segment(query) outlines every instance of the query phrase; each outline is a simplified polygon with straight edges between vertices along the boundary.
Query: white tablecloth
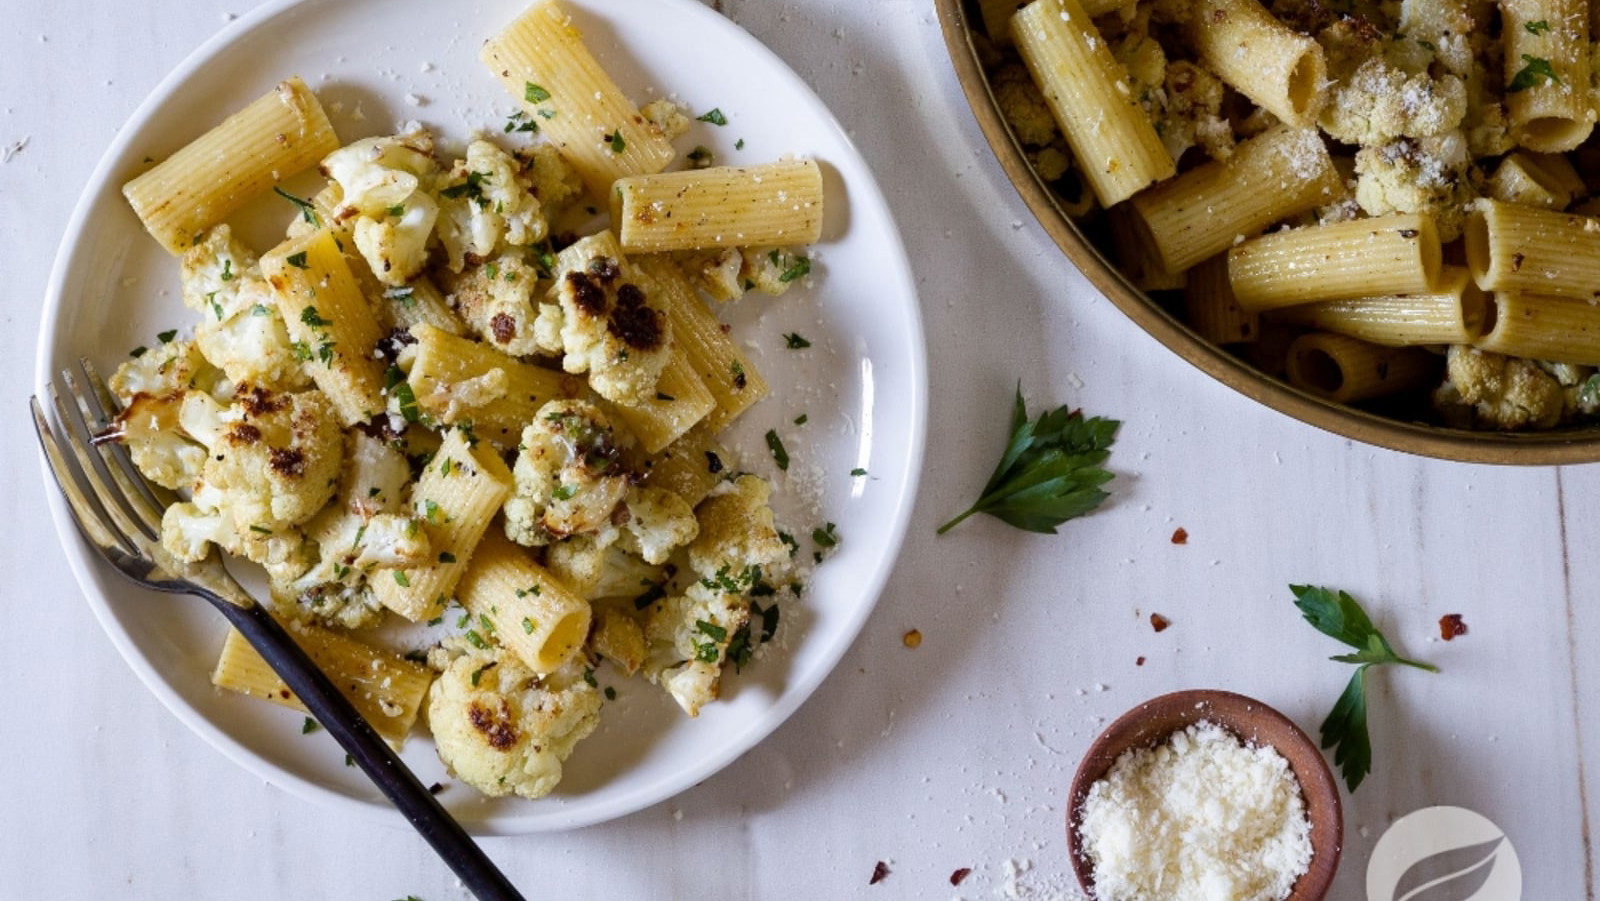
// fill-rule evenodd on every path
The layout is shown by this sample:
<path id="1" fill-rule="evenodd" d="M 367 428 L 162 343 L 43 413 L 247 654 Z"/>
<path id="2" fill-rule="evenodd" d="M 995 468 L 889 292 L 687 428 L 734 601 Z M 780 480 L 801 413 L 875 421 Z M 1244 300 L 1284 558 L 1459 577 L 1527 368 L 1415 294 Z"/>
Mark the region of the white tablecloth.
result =
<path id="1" fill-rule="evenodd" d="M 624 898 L 1073 897 L 1063 835 L 1063 795 L 1082 752 L 1103 724 L 1147 697 L 1179 688 L 1222 687 L 1264 699 L 1313 732 L 1348 678 L 1336 645 L 1301 622 L 1285 586 L 1301 582 L 1342 586 L 1362 598 L 1397 645 L 1444 670 L 1376 672 L 1371 692 L 1375 772 L 1347 803 L 1344 860 L 1332 899 L 1361 899 L 1371 847 L 1394 818 L 1429 804 L 1457 804 L 1490 816 L 1515 843 L 1533 900 L 1595 896 L 1588 826 L 1597 808 L 1584 772 L 1599 750 L 1600 468 L 1503 469 L 1430 461 L 1354 444 L 1284 418 L 1204 377 L 1137 329 L 1073 270 L 1023 206 L 984 144 L 954 76 L 931 4 L 920 0 L 722 0 L 724 12 L 783 57 L 829 103 L 875 169 L 898 218 L 916 270 L 928 335 L 933 413 L 920 501 L 896 572 L 866 629 L 829 680 L 790 722 L 728 769 L 680 796 L 617 822 L 564 834 L 485 840 L 489 853 L 535 897 Z M 119 657 L 82 600 L 55 539 L 24 408 L 48 269 L 80 188 L 120 124 L 167 71 L 245 8 L 207 0 L 115 4 L 23 0 L 0 29 L 0 274 L 5 278 L 1 494 L 17 514 L 0 551 L 7 577 L 0 726 L 0 898 L 454 899 L 466 894 L 414 834 L 291 797 L 228 762 L 162 708 Z M 1018 378 L 1035 405 L 1067 403 L 1126 420 L 1114 453 L 1113 501 L 1054 537 L 1025 535 L 981 516 L 942 538 L 933 529 L 975 497 L 998 453 Z M 1470 634 L 1440 643 L 1437 620 L 1461 613 Z M 1147 621 L 1155 611 L 1173 623 L 1158 635 Z M 889 875 L 869 888 L 878 861 Z"/>

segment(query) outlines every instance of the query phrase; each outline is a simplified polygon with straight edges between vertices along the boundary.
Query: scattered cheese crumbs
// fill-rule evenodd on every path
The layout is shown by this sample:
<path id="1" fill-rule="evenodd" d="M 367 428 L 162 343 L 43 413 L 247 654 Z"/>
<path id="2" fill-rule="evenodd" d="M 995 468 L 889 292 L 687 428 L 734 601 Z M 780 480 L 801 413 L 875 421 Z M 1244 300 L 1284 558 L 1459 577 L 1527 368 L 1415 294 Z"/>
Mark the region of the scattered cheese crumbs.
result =
<path id="1" fill-rule="evenodd" d="M 1093 784 L 1084 805 L 1079 833 L 1093 866 L 1096 893 L 1102 901 L 1163 901 L 1282 901 L 1309 866 L 1312 855 L 1309 824 L 1299 786 L 1283 757 L 1270 747 L 1247 747 L 1217 724 L 1203 720 L 1172 735 L 1164 745 L 1130 751 L 1119 757 L 1106 777 Z"/>

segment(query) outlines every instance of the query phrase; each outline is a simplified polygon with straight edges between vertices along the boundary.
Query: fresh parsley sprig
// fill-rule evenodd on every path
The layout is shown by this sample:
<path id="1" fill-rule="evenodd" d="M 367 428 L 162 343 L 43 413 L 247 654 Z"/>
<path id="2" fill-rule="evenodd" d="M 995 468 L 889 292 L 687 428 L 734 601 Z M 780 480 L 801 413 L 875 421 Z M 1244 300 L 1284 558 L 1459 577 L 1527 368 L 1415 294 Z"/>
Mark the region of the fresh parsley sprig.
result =
<path id="1" fill-rule="evenodd" d="M 1054 535 L 1056 526 L 1095 510 L 1109 495 L 1099 487 L 1114 477 L 1100 465 L 1106 460 L 1121 422 L 1097 417 L 1089 418 L 1064 406 L 1041 414 L 1037 420 L 1029 420 L 1019 384 L 1016 395 L 1010 438 L 1003 455 L 977 503 L 938 529 L 941 535 L 975 513 L 988 513 L 1019 529 Z"/>
<path id="2" fill-rule="evenodd" d="M 1440 672 L 1436 666 L 1402 657 L 1396 653 L 1386 638 L 1373 624 L 1359 603 L 1346 592 L 1305 585 L 1290 585 L 1297 607 L 1309 623 L 1319 631 L 1355 649 L 1357 653 L 1336 655 L 1331 660 L 1358 665 L 1347 686 L 1320 728 L 1321 747 L 1334 749 L 1334 759 L 1352 794 L 1372 769 L 1372 752 L 1368 727 L 1365 682 L 1367 670 L 1374 665 L 1401 664 L 1431 672 Z"/>

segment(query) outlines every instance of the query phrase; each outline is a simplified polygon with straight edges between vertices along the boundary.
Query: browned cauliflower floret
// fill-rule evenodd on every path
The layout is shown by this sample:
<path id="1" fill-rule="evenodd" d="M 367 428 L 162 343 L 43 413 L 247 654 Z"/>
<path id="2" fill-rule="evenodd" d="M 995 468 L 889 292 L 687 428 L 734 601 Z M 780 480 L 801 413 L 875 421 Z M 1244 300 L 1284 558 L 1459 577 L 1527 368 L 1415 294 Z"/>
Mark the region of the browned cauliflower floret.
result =
<path id="1" fill-rule="evenodd" d="M 1157 120 L 1157 131 L 1173 160 L 1179 159 L 1191 146 L 1199 145 L 1212 159 L 1226 159 L 1231 155 L 1234 144 L 1234 130 L 1221 111 L 1225 90 L 1223 83 L 1213 75 L 1192 62 L 1181 60 L 1167 66 L 1164 91 L 1166 100 L 1164 112 Z"/>
<path id="2" fill-rule="evenodd" d="M 1564 407 L 1564 391 L 1558 380 L 1531 361 L 1480 350 L 1469 346 L 1451 346 L 1447 356 L 1447 380 L 1436 393 L 1435 403 L 1444 406 L 1457 402 L 1472 406 L 1479 425 L 1508 430 L 1523 428 L 1549 428 L 1559 423 Z"/>
<path id="3" fill-rule="evenodd" d="M 1443 241 L 1448 242 L 1460 237 L 1465 219 L 1465 208 L 1478 194 L 1473 184 L 1473 166 L 1464 136 L 1459 132 L 1451 132 L 1438 138 L 1402 139 L 1383 144 L 1364 147 L 1356 154 L 1356 200 L 1367 214 L 1375 216 L 1397 213 L 1432 213 Z"/>
<path id="4" fill-rule="evenodd" d="M 1319 122 L 1329 135 L 1342 142 L 1361 145 L 1378 144 L 1400 137 L 1427 137 L 1441 135 L 1461 126 L 1467 111 L 1467 90 L 1461 79 L 1448 73 L 1433 79 L 1427 72 L 1409 73 L 1375 55 L 1362 63 L 1346 77 L 1337 79 Z"/>
<path id="5" fill-rule="evenodd" d="M 127 447 L 135 465 L 149 480 L 169 489 L 189 488 L 196 481 L 206 458 L 206 447 L 186 434 L 178 423 L 184 397 L 191 391 L 207 391 L 217 387 L 223 374 L 208 364 L 194 344 L 186 340 L 169 340 L 123 363 L 112 376 L 108 385 L 122 407 L 113 430 Z"/>
<path id="6" fill-rule="evenodd" d="M 439 214 L 437 229 L 440 240 L 446 251 L 450 270 L 460 272 L 468 263 L 484 260 L 509 247 L 524 247 L 544 240 L 548 230 L 544 211 L 533 184 L 524 176 L 521 163 L 509 153 L 488 140 L 475 140 L 468 147 L 465 159 L 456 161 L 449 173 L 441 179 L 438 195 Z"/>
<path id="7" fill-rule="evenodd" d="M 663 311 L 651 305 L 643 286 L 626 277 L 617 258 L 598 254 L 589 256 L 585 265 L 568 270 L 557 282 L 556 304 L 542 304 L 535 325 L 535 335 L 541 350 L 562 354 L 563 369 L 572 374 L 588 373 L 590 387 L 601 396 L 616 403 L 638 404 L 654 398 L 660 377 L 670 357 L 670 326 Z"/>
<path id="8" fill-rule="evenodd" d="M 1030 146 L 1045 146 L 1050 144 L 1057 133 L 1057 126 L 1044 96 L 1027 70 L 1017 63 L 1010 63 L 996 71 L 990 81 L 998 107 L 1020 142 Z"/>
<path id="9" fill-rule="evenodd" d="M 522 356 L 536 353 L 539 349 L 534 327 L 538 312 L 534 296 L 538 281 L 538 270 L 524 261 L 519 253 L 504 253 L 479 265 L 469 267 L 455 283 L 451 298 L 458 313 L 485 342 L 511 355 Z"/>
<path id="10" fill-rule="evenodd" d="M 550 794 L 562 777 L 563 764 L 576 745 L 596 728 L 601 704 L 600 691 L 584 679 L 578 663 L 543 677 L 524 666 L 512 653 L 496 651 L 469 651 L 450 662 L 428 691 L 427 717 L 441 760 L 455 777 L 491 796 L 517 795 L 535 799 Z"/>
<path id="11" fill-rule="evenodd" d="M 563 400 L 546 403 L 523 432 L 513 473 L 515 484 L 514 495 L 504 504 L 507 537 L 523 545 L 542 545 L 563 537 L 596 531 L 610 524 L 614 510 L 628 491 L 629 477 L 621 462 L 611 423 L 593 404 L 578 400 Z"/>

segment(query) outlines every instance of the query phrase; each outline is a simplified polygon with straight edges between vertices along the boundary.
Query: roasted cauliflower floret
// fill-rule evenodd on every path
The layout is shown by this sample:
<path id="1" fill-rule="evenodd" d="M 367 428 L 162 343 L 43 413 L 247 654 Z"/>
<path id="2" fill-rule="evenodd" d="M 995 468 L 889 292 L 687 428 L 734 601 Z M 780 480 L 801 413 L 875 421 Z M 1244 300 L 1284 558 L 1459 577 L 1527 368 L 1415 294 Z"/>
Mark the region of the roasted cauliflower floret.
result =
<path id="1" fill-rule="evenodd" d="M 1179 159 L 1191 146 L 1199 145 L 1212 159 L 1228 159 L 1234 147 L 1234 130 L 1222 112 L 1225 89 L 1221 80 L 1194 63 L 1186 60 L 1172 62 L 1166 69 L 1164 113 L 1158 118 L 1158 133 L 1172 158 Z"/>
<path id="2" fill-rule="evenodd" d="M 355 244 L 379 280 L 388 285 L 402 286 L 418 275 L 427 259 L 427 244 L 439 215 L 438 205 L 429 192 L 439 172 L 433 156 L 433 135 L 418 128 L 396 136 L 374 137 L 356 141 L 325 157 L 321 165 L 323 173 L 339 184 L 343 198 L 340 216 L 351 210 L 355 218 L 352 227 Z"/>
<path id="3" fill-rule="evenodd" d="M 514 253 L 506 253 L 477 266 L 469 267 L 455 284 L 452 299 L 457 312 L 487 343 L 513 356 L 531 355 L 541 349 L 533 327 L 538 314 L 534 297 L 539 272 Z"/>
<path id="4" fill-rule="evenodd" d="M 640 112 L 653 129 L 669 141 L 673 141 L 687 132 L 690 126 L 690 120 L 683 109 L 671 100 L 664 98 L 659 98 L 640 107 Z"/>
<path id="5" fill-rule="evenodd" d="M 643 630 L 647 650 L 642 668 L 646 677 L 666 690 L 690 717 L 698 716 L 701 707 L 719 697 L 722 666 L 735 636 L 749 624 L 750 613 L 748 597 L 741 593 L 709 589 L 697 583 L 685 594 L 666 597 L 652 605 L 647 613 Z"/>
<path id="6" fill-rule="evenodd" d="M 547 222 L 582 198 L 586 189 L 578 174 L 554 146 L 546 142 L 516 152 L 516 156 L 522 176 L 540 202 L 542 210 Z"/>
<path id="7" fill-rule="evenodd" d="M 1046 146 L 1052 142 L 1057 133 L 1057 126 L 1044 96 L 1031 76 L 1022 65 L 1013 62 L 997 70 L 990 81 L 1001 113 L 1021 143 L 1030 146 Z"/>
<path id="8" fill-rule="evenodd" d="M 547 554 L 547 567 L 554 576 L 574 591 L 591 600 L 610 597 L 637 598 L 657 589 L 667 581 L 670 568 L 646 562 L 636 555 L 622 549 L 614 540 L 619 530 L 607 529 L 596 535 L 574 536 L 550 545 Z"/>
<path id="9" fill-rule="evenodd" d="M 279 395 L 255 386 L 241 385 L 228 408 L 201 392 L 188 392 L 177 414 L 181 429 L 207 450 L 191 501 L 170 506 L 163 517 L 163 545 L 182 560 L 203 558 L 208 540 L 267 567 L 274 582 L 298 578 L 312 563 L 303 535 L 295 528 L 315 515 L 335 492 L 343 456 L 342 431 L 329 401 L 318 391 Z"/>
<path id="10" fill-rule="evenodd" d="M 773 512 L 768 504 L 771 488 L 761 477 L 746 474 L 726 484 L 701 503 L 698 509 L 699 534 L 688 546 L 689 567 L 701 578 L 717 581 L 732 579 L 747 587 L 761 580 L 763 572 L 769 577 L 779 568 L 787 566 L 790 558 L 788 546 L 784 544 L 774 523 Z"/>
<path id="11" fill-rule="evenodd" d="M 1440 135 L 1460 127 L 1467 112 L 1467 93 L 1465 84 L 1456 75 L 1444 74 L 1435 79 L 1426 72 L 1409 73 L 1376 55 L 1361 63 L 1346 77 L 1338 77 L 1320 119 L 1321 128 L 1338 141 L 1360 145 L 1381 144 L 1400 137 L 1420 138 Z"/>
<path id="12" fill-rule="evenodd" d="M 487 259 L 503 248 L 527 246 L 545 239 L 547 227 L 540 200 L 535 195 L 533 186 L 521 176 L 518 161 L 491 141 L 475 140 L 468 147 L 465 159 L 457 161 L 439 189 L 440 216 L 438 222 L 439 237 L 446 251 L 450 270 L 460 272 L 470 261 Z"/>
<path id="13" fill-rule="evenodd" d="M 615 509 L 628 490 L 629 478 L 620 461 L 610 421 L 590 403 L 577 400 L 562 400 L 546 403 L 523 432 L 513 470 L 516 491 L 504 506 L 507 536 L 523 545 L 540 545 L 568 536 L 595 531 L 609 524 Z"/>
<path id="14" fill-rule="evenodd" d="M 1451 346 L 1447 356 L 1447 380 L 1436 393 L 1435 402 L 1444 407 L 1455 401 L 1472 406 L 1480 425 L 1509 430 L 1527 427 L 1546 428 L 1557 425 L 1564 411 L 1565 393 L 1558 380 L 1531 361 L 1480 350 L 1469 346 Z"/>
<path id="15" fill-rule="evenodd" d="M 185 251 L 181 258 L 184 303 L 202 314 L 195 333 L 196 344 L 209 362 L 221 368 L 232 382 L 248 382 L 283 390 L 296 390 L 310 385 L 310 379 L 300 361 L 296 358 L 276 300 L 260 273 L 255 255 L 236 241 L 226 223 L 210 230 L 203 241 Z"/>
<path id="16" fill-rule="evenodd" d="M 382 606 L 368 588 L 367 579 L 375 569 L 415 567 L 432 561 L 427 533 L 403 502 L 410 471 L 405 457 L 385 442 L 355 430 L 346 436 L 345 466 L 337 497 L 306 525 L 306 536 L 314 549 L 316 562 L 304 573 L 287 582 L 275 582 L 272 587 L 279 610 L 294 618 L 312 618 L 348 629 L 373 625 L 381 616 Z"/>
<path id="17" fill-rule="evenodd" d="M 693 509 L 679 495 L 664 489 L 649 487 L 630 487 L 621 507 L 626 513 L 615 518 L 621 520 L 617 546 L 653 565 L 665 564 L 674 551 L 694 540 L 699 533 L 699 525 Z"/>
<path id="18" fill-rule="evenodd" d="M 645 291 L 635 283 L 625 280 L 617 259 L 596 255 L 582 268 L 567 272 L 557 283 L 556 304 L 542 304 L 534 332 L 542 350 L 563 355 L 563 369 L 572 374 L 589 373 L 590 388 L 603 397 L 616 403 L 639 404 L 654 397 L 656 386 L 670 356 L 670 330 L 665 313 L 649 304 Z"/>
<path id="19" fill-rule="evenodd" d="M 191 341 L 171 340 L 123 363 L 110 379 L 109 386 L 122 408 L 110 431 L 127 446 L 134 465 L 150 480 L 169 489 L 190 488 L 198 478 L 206 458 L 206 447 L 186 434 L 180 426 L 179 415 L 186 395 L 215 387 L 222 374 L 208 364 Z"/>
<path id="20" fill-rule="evenodd" d="M 451 662 L 428 689 L 427 716 L 440 758 L 451 774 L 488 795 L 503 796 L 514 793 L 530 799 L 548 795 L 562 778 L 562 765 L 578 742 L 589 735 L 597 725 L 601 699 L 598 689 L 585 682 L 576 663 L 542 678 L 505 651 L 470 651 Z"/>
<path id="21" fill-rule="evenodd" d="M 1439 137 L 1418 139 L 1399 139 L 1385 144 L 1363 147 L 1356 154 L 1356 201 L 1367 214 L 1377 216 L 1393 213 L 1433 213 L 1442 241 L 1448 243 L 1460 236 L 1465 220 L 1465 208 L 1477 195 L 1471 179 L 1472 161 L 1468 154 L 1466 140 L 1460 132 L 1452 132 Z"/>
<path id="22" fill-rule="evenodd" d="M 727 248 L 681 253 L 674 258 L 678 266 L 690 280 L 713 300 L 720 302 L 736 301 L 751 289 L 775 296 L 783 294 L 796 282 L 810 273 L 811 263 L 808 257 L 784 248 Z"/>

